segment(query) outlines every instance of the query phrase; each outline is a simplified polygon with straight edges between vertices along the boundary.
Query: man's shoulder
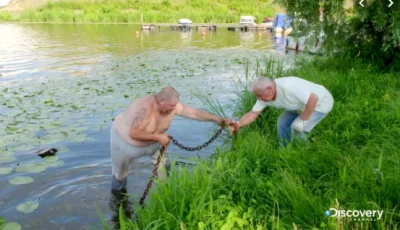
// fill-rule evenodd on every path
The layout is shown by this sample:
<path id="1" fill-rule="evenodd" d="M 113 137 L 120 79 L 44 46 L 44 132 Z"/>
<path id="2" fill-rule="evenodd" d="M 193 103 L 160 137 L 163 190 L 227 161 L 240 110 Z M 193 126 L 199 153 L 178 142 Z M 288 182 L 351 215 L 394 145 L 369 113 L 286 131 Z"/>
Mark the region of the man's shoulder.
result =
<path id="1" fill-rule="evenodd" d="M 285 88 L 289 87 L 289 88 L 302 86 L 302 85 L 310 83 L 310 81 L 308 81 L 302 78 L 295 76 L 286 76 L 288 77 L 284 77 L 278 78 L 275 80 L 275 82 L 277 85 L 282 87 Z"/>
<path id="2" fill-rule="evenodd" d="M 146 97 L 139 98 L 132 102 L 131 107 L 137 109 L 145 109 L 149 111 L 151 111 L 154 107 L 156 102 L 155 101 L 151 96 L 144 96 Z"/>
<path id="3" fill-rule="evenodd" d="M 280 82 L 293 82 L 294 80 L 296 81 L 301 80 L 305 80 L 301 78 L 296 76 L 284 76 L 286 77 L 281 77 L 274 79 L 274 81 L 279 83 Z"/>

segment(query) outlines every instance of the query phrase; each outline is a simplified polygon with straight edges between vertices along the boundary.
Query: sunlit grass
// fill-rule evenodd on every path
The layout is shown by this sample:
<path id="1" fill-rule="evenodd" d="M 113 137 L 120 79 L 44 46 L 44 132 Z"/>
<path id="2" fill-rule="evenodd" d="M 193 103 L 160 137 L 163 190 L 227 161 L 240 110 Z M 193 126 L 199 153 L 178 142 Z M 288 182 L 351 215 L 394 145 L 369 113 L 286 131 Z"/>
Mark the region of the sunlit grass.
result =
<path id="1" fill-rule="evenodd" d="M 173 169 L 168 182 L 159 184 L 148 199 L 145 209 L 135 208 L 139 222 L 128 221 L 124 223 L 127 229 L 234 229 L 323 229 L 397 229 L 400 221 L 399 211 L 397 206 L 400 202 L 400 179 L 399 175 L 400 157 L 399 151 L 400 125 L 400 97 L 397 89 L 400 85 L 400 79 L 391 73 L 380 74 L 373 67 L 350 60 L 331 59 L 299 64 L 295 70 L 283 71 L 282 65 L 271 59 L 260 63 L 259 72 L 264 75 L 276 77 L 283 76 L 298 76 L 322 84 L 332 93 L 335 100 L 334 110 L 312 131 L 311 142 L 299 145 L 291 145 L 284 149 L 277 149 L 276 121 L 280 113 L 277 109 L 267 108 L 258 120 L 238 133 L 233 150 L 227 147 L 216 150 L 215 157 L 208 161 L 200 161 L 198 165 L 190 170 L 177 166 Z M 382 220 L 360 222 L 326 217 L 324 211 L 334 207 L 347 210 L 384 210 Z M 243 82 L 240 87 L 235 115 L 240 116 L 250 110 L 255 101 L 255 97 L 247 89 L 248 82 Z M 209 101 L 213 110 L 220 110 L 219 105 Z"/>
<path id="2" fill-rule="evenodd" d="M 122 1 L 118 0 L 108 1 L 72 1 L 67 1 L 51 2 L 41 8 L 25 11 L 15 20 L 33 22 L 76 23 L 140 23 L 143 14 L 143 22 L 163 22 L 176 23 L 179 18 L 190 18 L 193 22 L 202 23 L 207 23 L 211 22 L 218 23 L 238 23 L 241 14 L 256 16 L 260 24 L 264 17 L 270 17 L 279 12 L 278 6 L 270 1 L 261 1 L 257 0 L 245 1 L 238 0 L 232 1 L 225 1 L 221 0 L 213 1 L 209 0 L 193 1 L 178 1 L 170 0 L 158 1 L 130 0 Z M 0 20 L 6 21 L 12 19 L 7 15 L 5 16 L 0 16 Z"/>

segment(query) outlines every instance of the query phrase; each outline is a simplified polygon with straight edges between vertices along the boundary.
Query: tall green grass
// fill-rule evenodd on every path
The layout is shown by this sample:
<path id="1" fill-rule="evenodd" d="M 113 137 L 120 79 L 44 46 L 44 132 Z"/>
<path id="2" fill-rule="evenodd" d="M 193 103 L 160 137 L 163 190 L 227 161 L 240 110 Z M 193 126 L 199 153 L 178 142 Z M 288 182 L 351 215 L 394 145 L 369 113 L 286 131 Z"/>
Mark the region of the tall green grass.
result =
<path id="1" fill-rule="evenodd" d="M 235 0 L 230 1 L 222 0 L 189 0 L 185 1 L 173 0 L 154 1 L 136 0 L 118 0 L 90 1 L 86 0 L 82 1 L 66 0 L 67 1 L 52 2 L 40 8 L 31 10 L 26 10 L 14 20 L 33 22 L 52 22 L 59 23 L 63 22 L 70 23 L 140 23 L 142 13 L 144 22 L 163 22 L 176 23 L 179 18 L 190 18 L 193 22 L 202 23 L 207 23 L 211 21 L 214 23 L 238 23 L 240 15 L 247 14 L 255 16 L 261 24 L 264 17 L 270 16 L 274 16 L 279 10 L 277 5 L 271 3 L 271 0 L 249 0 L 251 1 Z M 10 18 L 0 18 L 5 21 Z"/>
<path id="2" fill-rule="evenodd" d="M 166 183 L 160 183 L 150 196 L 144 209 L 135 208 L 139 222 L 123 220 L 126 229 L 273 229 L 398 229 L 400 221 L 399 209 L 400 197 L 400 97 L 398 90 L 400 86 L 400 80 L 395 73 L 379 73 L 371 66 L 347 59 L 318 60 L 310 63 L 304 61 L 293 70 L 283 71 L 281 64 L 270 60 L 260 64 L 259 70 L 262 74 L 274 77 L 287 76 L 298 76 L 323 85 L 332 93 L 335 100 L 334 110 L 311 132 L 311 142 L 298 145 L 290 145 L 285 149 L 279 149 L 277 145 L 276 122 L 280 113 L 277 109 L 267 108 L 256 122 L 240 130 L 235 140 L 234 147 L 217 149 L 214 157 L 209 161 L 200 161 L 199 165 L 190 170 L 182 167 L 173 167 L 171 175 Z M 338 219 L 325 217 L 324 211 L 335 207 L 339 209 L 354 210 L 385 210 L 381 220 L 369 222 L 351 221 L 347 218 Z M 247 89 L 245 81 L 239 91 L 236 114 L 241 115 L 250 110 L 256 99 Z"/>
<path id="3" fill-rule="evenodd" d="M 14 18 L 11 13 L 7 12 L 0 12 L 0 21 L 13 21 L 14 19 Z"/>

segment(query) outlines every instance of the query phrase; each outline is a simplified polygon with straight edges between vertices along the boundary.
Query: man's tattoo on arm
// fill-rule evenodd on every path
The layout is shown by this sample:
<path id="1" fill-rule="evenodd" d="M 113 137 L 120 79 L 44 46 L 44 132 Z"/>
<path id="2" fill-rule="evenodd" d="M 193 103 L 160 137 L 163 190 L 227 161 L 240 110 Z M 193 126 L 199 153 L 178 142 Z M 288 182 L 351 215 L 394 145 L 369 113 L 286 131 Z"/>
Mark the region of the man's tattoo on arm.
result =
<path id="1" fill-rule="evenodd" d="M 141 108 L 140 111 L 137 112 L 134 117 L 132 123 L 132 125 L 134 128 L 138 128 L 141 122 L 144 120 L 147 110 L 146 108 Z"/>

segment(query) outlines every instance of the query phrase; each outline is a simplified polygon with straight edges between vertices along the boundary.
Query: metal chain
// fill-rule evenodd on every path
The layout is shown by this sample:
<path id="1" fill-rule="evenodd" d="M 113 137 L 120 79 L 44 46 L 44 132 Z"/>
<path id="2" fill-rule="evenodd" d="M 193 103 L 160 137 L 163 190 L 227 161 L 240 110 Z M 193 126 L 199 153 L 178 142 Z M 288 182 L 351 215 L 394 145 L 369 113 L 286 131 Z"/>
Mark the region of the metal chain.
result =
<path id="1" fill-rule="evenodd" d="M 157 159 L 157 162 L 152 172 L 152 175 L 147 185 L 143 195 L 141 199 L 140 200 L 139 204 L 142 206 L 143 206 L 144 201 L 146 197 L 147 196 L 149 191 L 152 186 L 152 183 L 158 169 L 159 165 L 161 161 L 162 156 L 165 150 L 165 149 L 164 145 L 160 150 L 160 153 Z"/>
<path id="2" fill-rule="evenodd" d="M 172 137 L 170 137 L 172 143 L 179 147 L 181 149 L 183 149 L 189 151 L 198 151 L 206 147 L 210 144 L 222 133 L 223 129 L 224 128 L 220 128 L 213 137 L 203 144 L 196 147 L 187 147 L 180 143 L 175 139 Z"/>
<path id="3" fill-rule="evenodd" d="M 160 153 L 157 159 L 157 162 L 152 172 L 152 176 L 150 178 L 142 197 L 139 202 L 140 205 L 143 206 L 144 201 L 147 196 L 150 189 L 151 189 L 153 180 L 156 175 L 163 154 L 165 150 L 164 146 L 160 149 Z M 175 139 L 171 136 L 170 137 L 171 141 L 180 148 L 189 151 L 198 151 L 206 147 L 210 144 L 222 133 L 223 129 L 222 127 L 221 127 L 212 138 L 203 144 L 196 147 L 187 147 L 181 144 Z"/>

